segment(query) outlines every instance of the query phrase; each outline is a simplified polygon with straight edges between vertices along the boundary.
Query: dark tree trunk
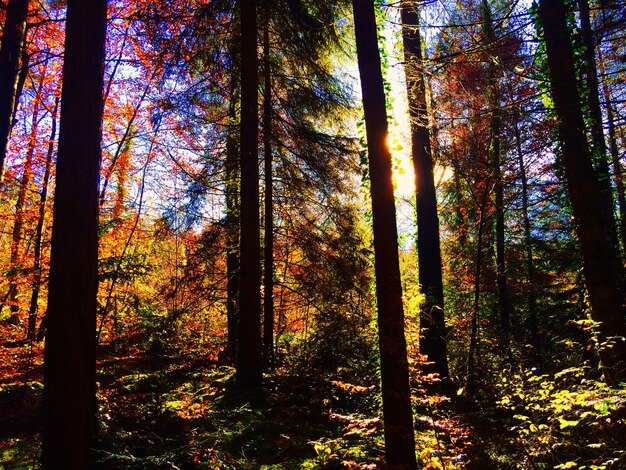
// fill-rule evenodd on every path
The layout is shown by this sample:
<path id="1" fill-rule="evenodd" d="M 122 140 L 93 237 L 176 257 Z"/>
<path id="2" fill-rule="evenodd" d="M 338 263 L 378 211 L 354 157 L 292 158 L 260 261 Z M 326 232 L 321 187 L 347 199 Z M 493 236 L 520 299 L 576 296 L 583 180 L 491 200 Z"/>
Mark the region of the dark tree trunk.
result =
<path id="1" fill-rule="evenodd" d="M 566 181 L 583 258 L 583 268 L 593 321 L 600 322 L 598 338 L 601 344 L 600 356 L 604 373 L 608 383 L 614 385 L 626 379 L 626 341 L 616 339 L 610 348 L 604 343 L 612 336 L 626 336 L 624 320 L 624 302 L 620 256 L 611 234 L 613 213 L 606 210 L 608 206 L 606 199 L 609 195 L 603 191 L 593 167 L 591 153 L 587 142 L 576 82 L 573 51 L 566 24 L 566 11 L 563 0 L 540 0 L 539 9 L 545 37 L 552 92 L 558 123 Z"/>
<path id="2" fill-rule="evenodd" d="M 419 12 L 415 3 L 404 0 L 401 7 L 402 30 L 404 46 L 405 68 L 411 125 L 412 159 L 415 175 L 416 193 L 419 278 L 421 289 L 425 296 L 420 312 L 420 353 L 428 357 L 429 364 L 425 369 L 426 373 L 437 372 L 441 378 L 448 377 L 447 349 L 445 335 L 444 305 L 441 257 L 436 194 L 433 171 L 433 164 L 428 124 L 428 116 L 419 24 Z"/>
<path id="3" fill-rule="evenodd" d="M 622 244 L 623 253 L 626 253 L 626 192 L 623 177 L 623 170 L 618 149 L 617 142 L 615 118 L 613 104 L 604 65 L 604 58 L 601 50 L 598 64 L 600 73 L 603 78 L 602 83 L 602 87 L 607 118 L 608 132 L 608 139 L 615 184 L 616 185 L 619 216 L 620 237 Z M 603 29 L 606 29 L 606 11 L 603 7 L 602 16 Z"/>
<path id="4" fill-rule="evenodd" d="M 610 91 L 606 81 L 603 81 L 603 93 L 606 104 L 606 110 L 608 125 L 608 131 L 609 145 L 617 194 L 619 214 L 620 237 L 622 244 L 622 248 L 626 253 L 626 191 L 624 185 L 622 163 L 621 165 L 617 141 L 615 121 Z M 602 61 L 600 69 L 602 70 Z"/>
<path id="5" fill-rule="evenodd" d="M 494 32 L 491 8 L 487 0 L 482 0 L 483 33 L 487 42 L 487 48 L 489 55 L 495 57 L 487 64 L 487 96 L 491 113 L 490 120 L 490 132 L 489 159 L 494 177 L 495 242 L 496 277 L 498 292 L 498 305 L 500 320 L 500 329 L 502 337 L 502 345 L 507 352 L 510 346 L 510 309 L 507 278 L 506 279 L 504 204 L 504 189 L 501 165 L 501 148 L 500 144 L 502 123 L 502 115 L 500 105 L 500 91 L 495 60 L 500 56 L 497 50 L 496 37 Z"/>
<path id="6" fill-rule="evenodd" d="M 466 390 L 467 396 L 472 397 L 476 391 L 476 374 L 475 365 L 478 352 L 479 314 L 479 309 L 483 248 L 483 237 L 485 222 L 485 214 L 489 191 L 486 185 L 480 208 L 477 236 L 474 277 L 474 297 L 471 316 L 471 322 L 470 343 L 468 352 L 467 373 L 467 388 Z"/>
<path id="7" fill-rule="evenodd" d="M 273 297 L 274 283 L 274 256 L 273 252 L 274 238 L 273 211 L 273 165 L 271 140 L 272 136 L 272 103 L 270 57 L 269 24 L 269 18 L 270 2 L 266 2 L 266 7 L 263 50 L 264 56 L 264 93 L 263 121 L 265 189 L 264 220 L 264 289 L 263 356 L 265 368 L 272 368 L 274 363 L 274 301 Z"/>
<path id="8" fill-rule="evenodd" d="M 69 0 L 67 8 L 65 56 L 63 71 L 62 104 L 54 206 L 46 338 L 44 360 L 43 433 L 42 465 L 46 469 L 71 468 L 88 468 L 96 423 L 95 374 L 95 328 L 98 275 L 98 187 L 103 103 L 102 99 L 103 85 L 104 49 L 106 30 L 106 0 Z"/>
<path id="9" fill-rule="evenodd" d="M 40 197 L 37 223 L 35 236 L 33 268 L 34 276 L 28 316 L 28 329 L 27 338 L 32 341 L 36 336 L 36 327 L 38 308 L 38 302 L 42 279 L 42 268 L 41 257 L 43 234 L 43 228 L 45 219 L 46 211 L 45 212 L 52 163 L 52 159 L 54 152 L 54 143 L 56 135 L 57 120 L 57 116 L 59 104 L 59 98 L 56 98 L 55 105 L 52 114 L 52 126 L 47 150 L 45 168 Z"/>
<path id="10" fill-rule="evenodd" d="M 531 344 L 536 348 L 538 344 L 538 325 L 537 302 L 537 296 L 534 279 L 535 275 L 533 256 L 531 230 L 530 220 L 528 212 L 528 183 L 521 143 L 521 137 L 519 129 L 519 111 L 514 114 L 514 128 L 516 148 L 518 156 L 518 163 L 520 172 L 522 188 L 522 213 L 524 232 L 524 246 L 526 258 L 526 270 L 528 291 L 528 308 L 529 312 L 528 325 Z"/>
<path id="11" fill-rule="evenodd" d="M 260 289 L 261 285 L 259 203 L 258 126 L 258 88 L 259 80 L 258 73 L 256 0 L 240 0 L 241 24 L 241 134 L 240 138 L 241 198 L 240 216 L 241 222 L 240 251 L 240 314 L 236 379 L 239 388 L 256 388 L 261 386 L 262 378 L 262 350 L 260 324 L 261 320 L 261 304 Z"/>
<path id="12" fill-rule="evenodd" d="M 607 206 L 605 210 L 613 214 L 614 206 L 610 172 L 603 126 L 603 119 L 599 95 L 599 85 L 595 53 L 595 43 L 591 26 L 588 0 L 579 0 L 580 17 L 583 43 L 584 47 L 584 69 L 586 77 L 586 98 L 590 120 L 591 147 L 592 157 L 596 169 L 601 190 L 606 194 L 602 199 Z M 613 215 L 609 220 L 611 224 L 610 231 L 612 242 L 619 251 L 619 246 L 616 223 Z"/>
<path id="13" fill-rule="evenodd" d="M 0 182 L 2 177 L 7 148 L 11 127 L 14 105 L 16 98 L 16 90 L 17 80 L 20 68 L 20 53 L 23 42 L 24 33 L 29 2 L 25 0 L 9 0 L 6 9 L 6 14 L 0 50 Z"/>
<path id="14" fill-rule="evenodd" d="M 386 143 L 388 129 L 384 88 L 378 46 L 374 4 L 373 0 L 353 0 L 354 19 L 358 62 L 363 99 L 368 147 L 374 238 L 376 289 L 381 369 L 384 429 L 387 469 L 417 469 L 405 335 L 404 331 L 404 319 L 397 239 L 397 233 L 390 153 Z"/>
<path id="15" fill-rule="evenodd" d="M 239 314 L 239 294 L 240 276 L 239 253 L 239 232 L 240 228 L 239 211 L 239 183 L 240 179 L 238 145 L 237 105 L 239 78 L 233 70 L 230 87 L 230 94 L 225 162 L 226 181 L 225 185 L 226 213 L 226 258 L 227 280 L 227 344 L 224 356 L 225 363 L 234 364 L 237 352 L 237 345 Z"/>

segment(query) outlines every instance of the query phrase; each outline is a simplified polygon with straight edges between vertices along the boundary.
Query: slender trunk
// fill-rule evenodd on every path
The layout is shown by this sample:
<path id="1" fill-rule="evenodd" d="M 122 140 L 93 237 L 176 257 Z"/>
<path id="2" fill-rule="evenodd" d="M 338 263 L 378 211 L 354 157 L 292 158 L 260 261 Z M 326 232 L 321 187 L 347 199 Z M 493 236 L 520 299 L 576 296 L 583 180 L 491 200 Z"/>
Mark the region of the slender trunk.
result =
<path id="1" fill-rule="evenodd" d="M 494 177 L 495 242 L 496 277 L 498 292 L 498 305 L 500 320 L 500 327 L 504 349 L 508 352 L 510 345 L 510 306 L 506 273 L 505 246 L 504 195 L 504 188 L 501 165 L 501 144 L 502 113 L 500 106 L 500 88 L 498 83 L 497 66 L 498 53 L 495 48 L 497 47 L 495 34 L 493 28 L 493 21 L 491 8 L 487 0 L 482 0 L 483 28 L 483 33 L 487 41 L 488 53 L 492 57 L 487 66 L 487 96 L 491 113 L 490 122 L 490 134 L 489 157 Z"/>
<path id="2" fill-rule="evenodd" d="M 521 137 L 519 127 L 519 112 L 516 111 L 514 118 L 514 130 L 516 147 L 522 187 L 522 213 L 524 232 L 524 244 L 526 259 L 526 270 L 528 290 L 528 309 L 529 313 L 528 324 L 531 344 L 536 348 L 538 344 L 538 326 L 537 303 L 537 296 L 534 279 L 535 275 L 533 256 L 531 230 L 530 220 L 528 212 L 528 183 L 521 143 Z"/>
<path id="3" fill-rule="evenodd" d="M 582 34 L 581 34 L 584 46 L 584 67 L 586 78 L 586 85 L 587 103 L 590 121 L 591 147 L 592 158 L 598 177 L 600 188 L 606 195 L 603 200 L 607 206 L 604 210 L 614 213 L 614 203 L 609 164 L 607 156 L 607 150 L 603 126 L 603 119 L 599 95 L 599 83 L 597 75 L 597 67 L 595 53 L 595 43 L 591 26 L 588 0 L 579 0 L 580 18 Z M 607 221 L 611 223 L 610 230 L 612 242 L 619 252 L 619 245 L 616 224 L 613 216 Z"/>
<path id="4" fill-rule="evenodd" d="M 607 117 L 609 146 L 611 157 L 611 162 L 613 167 L 614 179 L 617 192 L 617 196 L 619 212 L 620 228 L 620 236 L 622 244 L 622 248 L 626 253 L 626 192 L 623 177 L 623 171 L 617 143 L 615 120 L 610 90 L 606 80 L 602 80 L 602 85 L 604 98 L 606 105 L 606 111 Z M 605 76 L 603 63 L 600 59 L 599 68 L 602 76 Z"/>
<path id="5" fill-rule="evenodd" d="M 278 313 L 275 343 L 275 347 L 274 358 L 278 352 L 279 342 L 280 337 L 284 333 L 286 329 L 285 314 L 286 307 L 284 306 L 285 300 L 285 293 L 286 289 L 281 285 L 280 293 L 278 303 Z M 289 245 L 285 244 L 284 263 L 281 278 L 283 282 L 286 279 L 288 272 L 290 254 L 289 251 Z"/>
<path id="6" fill-rule="evenodd" d="M 402 32 L 404 45 L 405 69 L 411 129 L 412 157 L 415 176 L 416 192 L 419 280 L 425 299 L 420 308 L 420 353 L 428 357 L 429 365 L 424 368 L 427 373 L 436 372 L 441 378 L 448 377 L 447 350 L 445 335 L 444 304 L 438 215 L 432 156 L 428 124 L 428 116 L 419 24 L 419 11 L 414 3 L 404 0 L 401 6 Z"/>
<path id="7" fill-rule="evenodd" d="M 97 304 L 98 272 L 98 187 L 103 104 L 102 100 L 107 0 L 69 0 L 67 8 L 65 55 L 63 69 L 62 102 L 54 204 L 46 338 L 44 359 L 43 430 L 42 464 L 44 469 L 71 468 L 88 468 L 96 423 L 95 370 L 95 325 Z"/>
<path id="8" fill-rule="evenodd" d="M 43 229 L 45 220 L 47 196 L 52 164 L 52 159 L 54 152 L 54 142 L 56 137 L 57 119 L 60 98 L 56 98 L 52 114 L 52 126 L 47 150 L 44 175 L 41 189 L 37 224 L 35 237 L 34 250 L 33 270 L 34 274 L 33 285 L 29 307 L 28 322 L 28 340 L 35 340 L 36 332 L 36 325 L 38 309 L 38 302 L 42 279 L 42 269 L 41 257 L 43 234 Z"/>
<path id="9" fill-rule="evenodd" d="M 258 143 L 258 88 L 257 21 L 257 0 L 240 0 L 241 26 L 241 132 L 240 139 L 241 199 L 240 216 L 241 224 L 240 247 L 240 314 L 236 379 L 239 388 L 259 388 L 262 382 L 262 344 L 260 327 L 261 315 L 261 305 L 260 288 L 261 284 L 260 259 L 259 188 Z"/>
<path id="10" fill-rule="evenodd" d="M 583 267 L 589 298 L 592 319 L 600 324 L 598 328 L 598 338 L 600 342 L 600 357 L 607 382 L 614 385 L 626 379 L 626 341 L 609 338 L 626 336 L 623 300 L 622 270 L 619 251 L 615 245 L 611 232 L 613 213 L 606 211 L 608 194 L 603 190 L 594 170 L 591 155 L 584 130 L 584 124 L 577 87 L 573 51 L 566 24 L 566 11 L 563 0 L 539 0 L 539 10 L 546 43 L 551 85 L 560 136 L 565 176 L 583 259 Z"/>
<path id="11" fill-rule="evenodd" d="M 404 331 L 404 318 L 397 238 L 397 230 L 390 154 L 386 142 L 388 129 L 385 96 L 378 45 L 374 4 L 373 0 L 353 0 L 353 6 L 356 42 L 368 147 L 374 239 L 376 289 L 381 367 L 382 393 L 386 463 L 389 469 L 417 469 L 406 345 Z"/>
<path id="12" fill-rule="evenodd" d="M 0 50 L 0 180 L 1 182 L 9 137 L 11 128 L 14 105 L 16 98 L 16 88 L 20 65 L 20 52 L 23 42 L 27 14 L 29 4 L 28 0 L 9 0 L 6 9 L 6 14 Z"/>
<path id="13" fill-rule="evenodd" d="M 240 274 L 239 251 L 239 177 L 237 118 L 237 101 L 239 78 L 233 70 L 230 87 L 230 97 L 228 113 L 228 123 L 225 160 L 226 184 L 225 190 L 226 206 L 226 246 L 227 292 L 227 343 L 224 358 L 226 363 L 233 364 L 236 358 L 239 314 L 239 294 Z"/>
<path id="14" fill-rule="evenodd" d="M 506 272 L 505 249 L 504 195 L 501 168 L 499 138 L 500 140 L 501 116 L 499 110 L 494 111 L 494 120 L 492 130 L 492 151 L 494 176 L 495 180 L 494 193 L 494 198 L 496 241 L 496 273 L 498 292 L 498 301 L 500 317 L 500 326 L 504 348 L 508 351 L 510 344 L 510 307 Z"/>
<path id="15" fill-rule="evenodd" d="M 265 224 L 264 237 L 264 289 L 263 356 L 265 368 L 272 368 L 274 364 L 274 302 L 273 295 L 274 285 L 273 281 L 274 273 L 274 255 L 273 251 L 274 239 L 273 212 L 273 165 L 271 140 L 272 136 L 272 103 L 270 57 L 269 24 L 269 15 L 270 3 L 266 2 L 266 12 L 264 34 L 264 91 L 263 120 L 265 188 L 264 220 Z"/>
<path id="16" fill-rule="evenodd" d="M 476 391 L 475 378 L 476 373 L 475 368 L 475 364 L 478 351 L 479 312 L 480 289 L 481 283 L 482 258 L 483 250 L 483 236 L 485 221 L 484 215 L 486 210 L 487 202 L 489 192 L 486 186 L 482 202 L 480 208 L 477 236 L 476 257 L 474 276 L 474 297 L 472 309 L 470 343 L 468 353 L 467 378 L 467 396 L 472 397 Z"/>
<path id="17" fill-rule="evenodd" d="M 15 323 L 19 323 L 19 306 L 17 298 L 18 294 L 18 279 L 21 270 L 20 255 L 20 248 L 24 223 L 24 208 L 28 187 L 30 183 L 32 175 L 32 171 L 33 159 L 37 145 L 37 135 L 40 103 L 38 93 L 34 98 L 31 130 L 28 147 L 24 164 L 23 172 L 19 187 L 17 199 L 15 205 L 15 218 L 12 233 L 12 240 L 10 258 L 10 275 L 8 276 L 9 286 L 9 290 L 7 295 L 11 313 L 11 322 Z"/>

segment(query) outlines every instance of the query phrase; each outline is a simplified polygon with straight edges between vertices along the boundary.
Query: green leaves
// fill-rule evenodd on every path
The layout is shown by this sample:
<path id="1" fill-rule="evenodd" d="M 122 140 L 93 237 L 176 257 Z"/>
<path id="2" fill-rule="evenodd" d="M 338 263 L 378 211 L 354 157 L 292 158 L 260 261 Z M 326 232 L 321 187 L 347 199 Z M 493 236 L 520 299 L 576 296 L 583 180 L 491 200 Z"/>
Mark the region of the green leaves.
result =
<path id="1" fill-rule="evenodd" d="M 619 409 L 626 405 L 626 389 L 616 390 L 603 383 L 585 377 L 585 369 L 581 367 L 571 367 L 550 375 L 537 375 L 531 371 L 502 377 L 498 386 L 502 393 L 498 404 L 501 409 L 509 411 L 517 424 L 509 429 L 517 436 L 517 441 L 534 462 L 554 460 L 564 462 L 553 468 L 608 468 L 608 462 L 622 455 L 619 433 L 625 420 L 617 418 Z M 580 450 L 581 446 L 587 448 L 583 454 Z M 580 456 L 576 461 L 567 459 Z"/>

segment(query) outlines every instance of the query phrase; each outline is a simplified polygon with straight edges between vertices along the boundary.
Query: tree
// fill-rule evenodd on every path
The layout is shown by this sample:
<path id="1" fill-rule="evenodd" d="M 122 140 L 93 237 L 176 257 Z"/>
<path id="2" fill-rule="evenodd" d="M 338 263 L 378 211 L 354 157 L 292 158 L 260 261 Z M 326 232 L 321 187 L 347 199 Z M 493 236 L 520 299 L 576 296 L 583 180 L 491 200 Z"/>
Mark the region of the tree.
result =
<path id="1" fill-rule="evenodd" d="M 239 78 L 234 70 L 231 77 L 228 110 L 228 123 L 225 153 L 225 170 L 226 176 L 225 188 L 226 210 L 226 242 L 227 307 L 227 344 L 225 352 L 226 362 L 233 363 L 236 358 L 239 314 L 239 289 L 240 277 L 239 238 L 240 234 L 239 199 L 240 186 L 238 152 L 237 127 L 237 109 L 236 104 Z"/>
<path id="2" fill-rule="evenodd" d="M 416 469 L 415 445 L 411 405 L 402 298 L 402 287 L 400 275 L 395 207 L 390 153 L 386 141 L 388 128 L 384 87 L 381 69 L 381 61 L 378 46 L 374 4 L 373 0 L 354 0 L 353 5 L 357 55 L 361 86 L 367 138 L 374 238 L 376 288 L 381 370 L 384 429 L 387 469 Z"/>
<path id="3" fill-rule="evenodd" d="M 262 376 L 262 351 L 260 323 L 261 319 L 261 301 L 260 297 L 261 275 L 260 269 L 259 180 L 258 151 L 258 87 L 259 81 L 257 47 L 257 33 L 256 0 L 240 0 L 241 26 L 241 123 L 240 146 L 241 192 L 240 218 L 241 222 L 240 249 L 240 305 L 238 347 L 236 379 L 240 388 L 254 388 L 261 386 Z"/>
<path id="4" fill-rule="evenodd" d="M 602 366 L 607 382 L 614 385 L 626 379 L 626 328 L 624 322 L 624 299 L 620 257 L 611 232 L 613 214 L 606 211 L 609 206 L 604 199 L 610 195 L 602 190 L 593 167 L 591 154 L 587 140 L 577 87 L 573 49 L 566 24 L 566 10 L 563 0 L 540 0 L 539 12 L 545 40 L 551 87 L 557 119 L 565 177 L 576 226 L 576 231 L 581 247 L 585 282 L 588 292 L 592 319 L 599 323 L 598 334 Z"/>
<path id="5" fill-rule="evenodd" d="M 597 176 L 601 189 L 605 194 L 602 199 L 607 206 L 604 210 L 608 213 L 612 213 L 614 206 L 609 165 L 607 154 L 607 148 L 604 135 L 602 110 L 600 105 L 599 86 L 595 53 L 595 43 L 592 28 L 588 0 L 579 0 L 581 31 L 581 37 L 584 47 L 584 54 L 583 67 L 585 78 L 585 102 L 588 121 L 590 121 L 589 130 L 591 137 L 591 145 L 590 149 Z M 619 253 L 619 244 L 615 218 L 612 216 L 606 221 L 611 224 L 610 230 L 611 242 Z M 611 103 L 606 103 L 608 108 Z"/>
<path id="6" fill-rule="evenodd" d="M 495 259 L 498 294 L 498 305 L 500 317 L 500 327 L 504 349 L 508 352 L 510 345 L 510 312 L 505 260 L 504 207 L 504 190 L 501 161 L 502 115 L 500 100 L 499 72 L 496 67 L 498 63 L 502 62 L 494 29 L 493 15 L 488 0 L 482 0 L 481 7 L 483 25 L 482 29 L 488 50 L 489 61 L 487 65 L 487 93 L 491 116 L 489 124 L 489 160 L 494 179 L 494 198 L 496 253 Z"/>
<path id="7" fill-rule="evenodd" d="M 263 280 L 264 288 L 263 311 L 263 356 L 265 368 L 272 368 L 274 361 L 274 301 L 273 297 L 274 283 L 274 256 L 273 185 L 272 128 L 272 106 L 270 46 L 270 34 L 269 29 L 270 11 L 271 5 L 267 0 L 265 6 L 263 41 L 264 85 L 263 120 L 264 186 L 265 190 L 264 213 L 264 273 Z"/>
<path id="8" fill-rule="evenodd" d="M 416 192 L 419 280 L 425 299 L 420 308 L 420 353 L 428 357 L 428 361 L 433 363 L 426 370 L 438 373 L 441 378 L 448 377 L 447 349 L 445 335 L 444 302 L 438 213 L 428 121 L 428 116 L 419 24 L 419 13 L 416 4 L 409 1 L 402 1 L 401 9 L 407 90 L 411 123 L 411 151 L 415 176 Z"/>
<path id="9" fill-rule="evenodd" d="M 22 47 L 29 2 L 28 0 L 9 0 L 6 9 L 6 14 L 0 50 L 0 181 L 1 181 L 12 122 L 17 82 L 20 69 L 20 52 Z"/>
<path id="10" fill-rule="evenodd" d="M 95 427 L 95 338 L 96 300 L 98 279 L 98 187 L 103 103 L 102 99 L 105 37 L 106 33 L 106 0 L 68 0 L 65 51 L 63 71 L 62 103 L 57 169 L 49 287 L 46 340 L 44 357 L 43 440 L 42 462 L 44 468 L 84 468 L 88 467 Z"/>
<path id="11" fill-rule="evenodd" d="M 57 95 L 51 117 L 52 123 L 49 142 L 46 154 L 45 168 L 40 195 L 37 223 L 35 233 L 33 264 L 33 270 L 34 276 L 28 314 L 28 329 L 27 336 L 30 341 L 36 339 L 36 325 L 39 306 L 38 304 L 42 281 L 42 273 L 43 269 L 42 256 L 42 247 L 44 224 L 46 216 L 46 205 L 48 197 L 48 193 L 56 133 L 57 123 L 57 117 L 60 99 Z"/>

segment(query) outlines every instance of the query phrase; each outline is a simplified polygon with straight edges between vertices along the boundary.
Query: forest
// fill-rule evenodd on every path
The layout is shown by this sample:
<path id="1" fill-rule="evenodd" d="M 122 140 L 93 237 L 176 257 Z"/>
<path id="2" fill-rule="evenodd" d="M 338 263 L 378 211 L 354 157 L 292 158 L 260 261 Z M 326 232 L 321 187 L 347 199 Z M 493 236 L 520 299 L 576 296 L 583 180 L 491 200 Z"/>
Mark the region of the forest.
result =
<path id="1" fill-rule="evenodd" d="M 0 0 L 0 468 L 87 469 L 613 469 L 626 468 L 626 87 L 626 3 L 622 0 L 188 0 Z"/>

